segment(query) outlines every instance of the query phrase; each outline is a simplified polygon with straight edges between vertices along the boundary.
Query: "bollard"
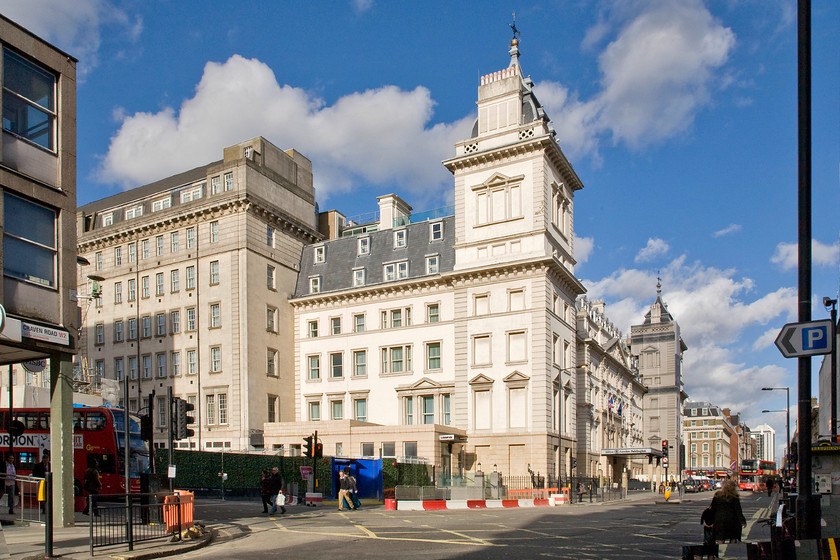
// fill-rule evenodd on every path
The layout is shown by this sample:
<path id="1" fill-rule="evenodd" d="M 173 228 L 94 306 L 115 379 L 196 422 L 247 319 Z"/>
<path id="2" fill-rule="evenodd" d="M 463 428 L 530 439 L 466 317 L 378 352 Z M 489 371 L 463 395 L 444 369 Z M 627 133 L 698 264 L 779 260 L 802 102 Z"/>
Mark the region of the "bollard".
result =
<path id="1" fill-rule="evenodd" d="M 46 472 L 44 481 L 40 483 L 39 488 L 38 500 L 46 502 L 45 513 L 45 549 L 44 558 L 47 559 L 53 558 L 53 511 L 52 488 L 52 472 Z"/>

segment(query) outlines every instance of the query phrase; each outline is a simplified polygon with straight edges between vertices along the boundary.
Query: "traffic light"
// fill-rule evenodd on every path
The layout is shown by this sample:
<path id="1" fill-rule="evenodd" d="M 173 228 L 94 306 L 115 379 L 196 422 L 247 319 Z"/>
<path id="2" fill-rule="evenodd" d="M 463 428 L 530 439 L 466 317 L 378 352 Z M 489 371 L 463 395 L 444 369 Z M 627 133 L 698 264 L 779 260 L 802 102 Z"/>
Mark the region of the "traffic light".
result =
<path id="1" fill-rule="evenodd" d="M 319 442 L 314 444 L 314 458 L 322 458 L 323 456 L 323 444 Z"/>
<path id="2" fill-rule="evenodd" d="M 314 450 L 313 447 L 313 436 L 308 436 L 304 438 L 305 443 L 304 450 L 304 456 L 312 459 Z"/>
<path id="3" fill-rule="evenodd" d="M 662 440 L 662 452 L 664 457 L 668 457 L 668 440 Z"/>
<path id="4" fill-rule="evenodd" d="M 576 467 L 576 459 L 575 457 L 571 457 L 571 469 L 575 469 Z"/>
<path id="5" fill-rule="evenodd" d="M 151 416 L 140 416 L 141 432 L 141 439 L 147 442 L 152 440 L 153 436 L 153 422 Z"/>
<path id="6" fill-rule="evenodd" d="M 174 434 L 173 439 L 177 440 L 184 439 L 194 436 L 195 432 L 186 426 L 195 422 L 195 418 L 187 413 L 194 411 L 195 406 L 183 399 L 176 397 L 173 399 L 175 405 Z"/>

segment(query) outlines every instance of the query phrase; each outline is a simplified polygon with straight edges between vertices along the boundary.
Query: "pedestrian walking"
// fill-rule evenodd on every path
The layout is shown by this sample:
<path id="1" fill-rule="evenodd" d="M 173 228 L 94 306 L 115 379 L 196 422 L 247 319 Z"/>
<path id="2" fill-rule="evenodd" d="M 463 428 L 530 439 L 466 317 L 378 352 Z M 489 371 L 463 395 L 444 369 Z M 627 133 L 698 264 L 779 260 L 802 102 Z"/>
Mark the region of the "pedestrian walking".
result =
<path id="1" fill-rule="evenodd" d="M 92 506 L 95 517 L 100 515 L 97 509 L 97 497 L 101 490 L 102 486 L 100 474 L 98 470 L 98 460 L 95 458 L 90 458 L 88 467 L 85 472 L 84 477 L 83 488 L 88 493 L 91 498 L 90 503 L 86 505 L 82 513 L 85 515 L 89 515 L 89 506 Z"/>
<path id="2" fill-rule="evenodd" d="M 726 480 L 721 489 L 716 492 L 710 506 L 713 511 L 713 533 L 715 541 L 719 543 L 729 542 L 733 543 L 741 541 L 742 528 L 746 526 L 746 520 L 743 514 L 740 501 L 738 486 L 733 480 Z"/>
<path id="3" fill-rule="evenodd" d="M 8 499 L 9 514 L 14 515 L 16 482 L 16 468 L 14 463 L 15 457 L 11 453 L 6 456 L 5 473 L 5 492 L 7 493 Z"/>
<path id="4" fill-rule="evenodd" d="M 349 488 L 350 505 L 352 510 L 356 510 L 361 507 L 361 503 L 358 497 L 358 490 L 356 478 L 350 473 L 349 467 L 345 467 L 345 477 L 349 479 L 349 483 L 350 489 Z"/>
<path id="5" fill-rule="evenodd" d="M 339 511 L 343 511 L 345 509 L 344 505 L 347 504 L 347 508 L 350 509 L 350 505 L 353 499 L 349 497 L 349 491 L 351 488 L 351 483 L 349 479 L 348 474 L 345 470 L 339 470 L 339 491 L 338 493 Z"/>
<path id="6" fill-rule="evenodd" d="M 273 505 L 271 490 L 271 472 L 267 469 L 263 469 L 261 474 L 260 485 L 261 498 L 262 498 L 263 513 L 268 513 L 268 507 Z"/>
<path id="7" fill-rule="evenodd" d="M 279 467 L 273 467 L 270 479 L 270 491 L 272 495 L 272 508 L 271 513 L 273 514 L 277 512 L 278 505 L 280 506 L 281 514 L 286 514 L 286 509 L 284 506 L 284 501 L 278 500 L 278 495 L 284 490 L 285 482 L 279 471 Z"/>

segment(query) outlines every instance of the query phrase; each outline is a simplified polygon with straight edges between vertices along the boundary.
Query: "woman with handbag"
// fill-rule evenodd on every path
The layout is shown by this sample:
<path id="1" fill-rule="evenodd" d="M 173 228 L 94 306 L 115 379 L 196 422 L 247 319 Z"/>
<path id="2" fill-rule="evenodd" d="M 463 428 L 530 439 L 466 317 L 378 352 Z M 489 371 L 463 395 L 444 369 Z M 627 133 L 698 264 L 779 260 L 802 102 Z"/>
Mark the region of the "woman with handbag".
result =
<path id="1" fill-rule="evenodd" d="M 710 507 L 714 511 L 713 535 L 716 542 L 721 543 L 727 542 L 732 543 L 741 541 L 742 528 L 746 526 L 746 520 L 742 511 L 737 483 L 730 478 L 723 485 L 721 489 L 716 492 Z"/>

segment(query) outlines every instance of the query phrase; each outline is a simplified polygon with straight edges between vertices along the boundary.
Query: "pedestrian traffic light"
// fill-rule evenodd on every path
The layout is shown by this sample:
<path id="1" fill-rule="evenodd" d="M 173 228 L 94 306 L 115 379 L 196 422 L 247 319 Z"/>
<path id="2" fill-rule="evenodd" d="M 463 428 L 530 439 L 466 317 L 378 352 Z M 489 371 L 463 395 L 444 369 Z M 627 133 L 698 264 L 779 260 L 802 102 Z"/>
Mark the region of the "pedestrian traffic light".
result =
<path id="1" fill-rule="evenodd" d="M 141 439 L 147 442 L 152 440 L 153 434 L 153 425 L 152 416 L 140 416 L 141 432 Z"/>
<path id="2" fill-rule="evenodd" d="M 314 457 L 313 456 L 314 451 L 313 442 L 314 437 L 310 435 L 310 436 L 303 438 L 305 442 L 304 451 L 304 456 L 310 458 Z"/>
<path id="3" fill-rule="evenodd" d="M 176 397 L 174 398 L 175 410 L 175 416 L 174 425 L 175 429 L 173 439 L 177 440 L 184 439 L 194 436 L 196 432 L 186 426 L 195 422 L 195 418 L 187 413 L 194 410 L 195 406 L 183 399 Z"/>
<path id="4" fill-rule="evenodd" d="M 668 440 L 662 440 L 662 448 L 663 456 L 667 457 L 668 455 Z"/>

